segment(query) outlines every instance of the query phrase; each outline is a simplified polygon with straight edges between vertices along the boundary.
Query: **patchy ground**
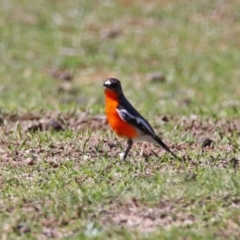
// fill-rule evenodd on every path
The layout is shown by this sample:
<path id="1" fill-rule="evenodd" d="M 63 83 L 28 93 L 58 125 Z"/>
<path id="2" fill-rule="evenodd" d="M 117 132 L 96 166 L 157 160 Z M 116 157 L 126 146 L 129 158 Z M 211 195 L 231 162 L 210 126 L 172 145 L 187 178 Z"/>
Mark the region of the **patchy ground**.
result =
<path id="1" fill-rule="evenodd" d="M 194 207 L 198 206 L 199 208 L 208 203 L 221 202 L 221 201 L 225 202 L 225 208 L 230 210 L 235 209 L 238 213 L 240 206 L 240 199 L 239 194 L 225 193 L 221 196 L 210 196 L 197 199 L 192 199 L 188 201 L 185 199 L 180 198 L 172 201 L 168 200 L 161 200 L 156 205 L 150 206 L 140 202 L 136 199 L 133 199 L 127 203 L 119 201 L 113 202 L 103 208 L 99 213 L 100 218 L 104 224 L 109 225 L 113 223 L 133 230 L 145 233 L 155 231 L 160 228 L 169 229 L 173 227 L 184 227 L 186 229 L 192 225 L 196 226 L 200 221 L 207 225 L 207 221 L 219 221 L 222 213 L 212 210 L 210 217 L 209 211 L 205 217 L 195 214 L 190 210 Z M 238 228 L 238 222 L 240 217 L 236 215 L 234 220 L 227 223 L 227 231 L 223 228 L 219 231 L 219 235 L 223 234 L 227 237 L 227 232 L 235 235 L 236 236 L 240 236 Z"/>
<path id="2" fill-rule="evenodd" d="M 65 197 L 57 202 L 51 198 L 47 201 L 40 198 L 38 203 L 25 195 L 24 200 L 16 200 L 22 211 L 30 213 L 28 217 L 20 218 L 16 223 L 3 225 L 5 232 L 9 232 L 13 228 L 15 232 L 23 236 L 35 229 L 27 219 L 42 219 L 35 223 L 43 229 L 36 235 L 38 239 L 47 239 L 48 237 L 61 238 L 65 236 L 75 236 L 79 230 L 76 224 L 79 220 L 90 221 L 86 226 L 85 234 L 99 234 L 103 232 L 119 231 L 119 228 L 139 234 L 156 233 L 161 229 L 165 231 L 176 228 L 186 231 L 190 228 L 197 232 L 203 231 L 203 227 L 214 233 L 214 236 L 226 237 L 230 233 L 236 237 L 240 236 L 238 229 L 240 201 L 239 194 L 227 187 L 235 184 L 239 171 L 239 150 L 238 137 L 240 133 L 240 122 L 236 119 L 229 119 L 215 120 L 196 116 L 184 117 L 172 117 L 166 116 L 154 119 L 154 127 L 157 132 L 167 129 L 163 135 L 164 140 L 174 152 L 181 156 L 181 160 L 172 159 L 162 148 L 155 145 L 146 143 L 135 144 L 131 150 L 127 162 L 123 163 L 118 156 L 125 148 L 125 141 L 117 138 L 110 131 L 105 116 L 91 116 L 85 113 L 81 114 L 74 113 L 70 114 L 50 113 L 30 114 L 1 115 L 0 165 L 4 171 L 0 177 L 0 189 L 6 189 L 12 186 L 24 186 L 25 181 L 37 186 L 34 191 L 41 192 L 41 188 L 46 185 L 50 195 L 51 181 L 63 181 L 52 188 L 54 193 L 60 184 L 66 189 L 70 188 L 67 193 L 63 192 L 57 193 Z M 71 212 L 59 220 L 57 216 L 47 217 L 39 217 L 49 213 L 45 206 L 50 204 Z M 17 211 L 12 205 L 11 200 L 9 205 L 3 202 L 1 206 L 6 211 L 10 211 L 10 215 Z M 104 200 L 97 201 L 96 194 L 90 191 L 98 188 Z M 209 189 L 220 189 L 216 192 L 209 190 L 202 194 L 204 184 L 207 184 Z M 20 173 L 9 175 L 9 169 Z M 73 201 L 70 206 L 66 206 L 66 201 Z M 185 194 L 193 186 L 192 193 Z M 61 179 L 57 176 L 61 171 Z M 224 221 L 220 218 L 225 215 Z"/>
<path id="3" fill-rule="evenodd" d="M 0 146 L 2 165 L 14 164 L 18 165 L 27 164 L 31 165 L 35 162 L 34 158 L 44 159 L 51 162 L 53 157 L 56 158 L 66 157 L 80 160 L 83 156 L 84 159 L 104 157 L 119 158 L 119 154 L 124 150 L 124 140 L 118 139 L 113 135 L 104 138 L 102 133 L 110 132 L 105 116 L 90 116 L 85 113 L 80 115 L 72 114 L 49 113 L 41 114 L 28 114 L 12 115 L 2 114 L 0 118 L 2 139 Z M 214 120 L 195 116 L 176 118 L 165 117 L 161 117 L 161 122 L 175 126 L 173 130 L 179 129 L 183 137 L 190 138 L 183 142 L 182 137 L 175 136 L 176 140 L 175 143 L 170 143 L 170 139 L 163 139 L 175 153 L 183 157 L 183 161 L 191 166 L 198 165 L 207 165 L 219 167 L 226 167 L 230 165 L 234 167 L 238 167 L 240 157 L 238 153 L 239 147 L 238 142 L 230 140 L 233 138 L 240 135 L 240 121 L 233 119 Z M 72 131 L 76 133 L 75 137 L 66 141 L 58 141 L 50 143 L 43 147 L 39 144 L 29 149 L 24 148 L 25 143 L 30 145 L 31 138 L 36 134 L 49 131 L 56 132 Z M 139 143 L 134 146 L 129 155 L 135 158 L 142 156 L 146 161 L 152 156 L 156 157 L 167 154 L 159 147 L 152 144 L 145 143 L 143 144 Z M 192 151 L 196 153 L 196 158 L 192 159 L 188 153 Z M 17 131 L 23 140 L 14 137 Z M 222 154 L 215 160 L 216 153 L 220 151 Z M 160 131 L 160 127 L 155 125 L 156 132 Z M 208 157 L 204 159 L 204 153 L 208 153 Z M 86 136 L 87 131 L 94 133 Z M 141 152 L 135 150 L 141 146 Z"/>

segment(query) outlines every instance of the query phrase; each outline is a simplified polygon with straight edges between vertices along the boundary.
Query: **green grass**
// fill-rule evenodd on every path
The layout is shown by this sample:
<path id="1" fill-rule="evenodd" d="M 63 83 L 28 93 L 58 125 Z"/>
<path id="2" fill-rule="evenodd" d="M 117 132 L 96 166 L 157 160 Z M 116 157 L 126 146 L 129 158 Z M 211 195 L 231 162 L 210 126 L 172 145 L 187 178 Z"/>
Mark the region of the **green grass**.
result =
<path id="1" fill-rule="evenodd" d="M 240 72 L 239 37 L 240 5 L 237 0 L 225 1 L 137 1 L 76 1 L 36 1 L 0 1 L 0 76 L 0 190 L 0 239 L 217 239 L 238 239 L 240 235 L 239 224 L 240 189 L 239 176 L 239 116 Z M 158 157 L 151 153 L 148 145 L 145 149 L 145 157 L 140 156 L 141 144 L 134 146 L 126 163 L 120 162 L 119 153 L 124 150 L 124 142 L 117 139 L 97 117 L 104 114 L 103 81 L 110 76 L 121 79 L 125 94 L 154 127 L 173 151 L 185 158 L 183 162 L 173 160 L 163 151 L 156 146 L 151 146 Z M 65 130 L 58 132 L 47 128 L 50 119 L 57 119 Z M 165 78 L 165 82 L 153 82 L 147 79 L 150 73 L 161 72 Z M 213 144 L 202 152 L 201 143 L 203 138 L 212 138 Z M 72 76 L 71 82 L 61 79 L 61 72 Z M 31 127 L 42 128 L 47 131 L 35 130 Z M 116 37 L 109 37 L 115 31 Z"/>

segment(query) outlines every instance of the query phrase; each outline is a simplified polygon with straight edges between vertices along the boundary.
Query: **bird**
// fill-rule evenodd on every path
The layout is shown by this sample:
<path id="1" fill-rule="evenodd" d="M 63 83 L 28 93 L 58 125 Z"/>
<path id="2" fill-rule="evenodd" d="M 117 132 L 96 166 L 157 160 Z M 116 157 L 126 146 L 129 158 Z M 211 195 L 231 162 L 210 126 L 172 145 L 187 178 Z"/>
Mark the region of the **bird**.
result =
<path id="1" fill-rule="evenodd" d="M 169 148 L 157 135 L 149 123 L 132 105 L 127 99 L 124 94 L 122 88 L 120 80 L 113 78 L 108 78 L 103 83 L 105 99 L 105 109 L 107 120 L 112 129 L 118 137 L 127 139 L 127 147 L 125 151 L 122 159 L 125 161 L 131 148 L 135 142 L 143 141 L 158 144 L 175 158 L 180 158 L 169 149 Z"/>

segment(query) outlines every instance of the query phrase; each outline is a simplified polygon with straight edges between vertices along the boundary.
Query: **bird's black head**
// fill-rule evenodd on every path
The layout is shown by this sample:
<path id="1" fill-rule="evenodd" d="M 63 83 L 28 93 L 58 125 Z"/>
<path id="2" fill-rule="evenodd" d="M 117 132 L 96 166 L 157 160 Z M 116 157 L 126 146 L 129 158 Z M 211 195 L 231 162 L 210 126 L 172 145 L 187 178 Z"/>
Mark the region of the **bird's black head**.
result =
<path id="1" fill-rule="evenodd" d="M 105 89 L 109 89 L 109 90 L 113 91 L 118 94 L 121 94 L 122 92 L 121 82 L 117 79 L 113 78 L 109 78 L 107 79 L 106 79 L 103 85 Z"/>

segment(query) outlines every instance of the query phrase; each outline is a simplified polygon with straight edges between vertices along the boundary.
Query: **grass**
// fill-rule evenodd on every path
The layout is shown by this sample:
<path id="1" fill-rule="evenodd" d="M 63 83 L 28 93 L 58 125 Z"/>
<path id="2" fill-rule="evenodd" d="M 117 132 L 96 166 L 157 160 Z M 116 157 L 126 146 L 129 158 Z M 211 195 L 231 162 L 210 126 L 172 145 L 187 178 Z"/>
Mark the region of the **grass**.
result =
<path id="1" fill-rule="evenodd" d="M 225 1 L 144 1 L 49 1 L 43 0 L 36 2 L 16 0 L 0 2 L 0 32 L 1 36 L 0 51 L 0 72 L 1 76 L 0 91 L 0 189 L 0 233 L 1 239 L 210 239 L 238 239 L 240 235 L 239 226 L 239 131 L 240 127 L 239 114 L 239 50 L 240 44 L 239 37 L 240 5 L 237 0 Z M 161 149 L 152 145 L 145 145 L 144 156 L 140 156 L 141 144 L 134 145 L 127 162 L 121 162 L 118 154 L 124 150 L 124 141 L 115 138 L 102 117 L 104 113 L 103 81 L 110 76 L 120 78 L 127 97 L 151 123 L 156 131 L 175 153 L 184 157 L 184 162 L 175 161 Z M 164 77 L 155 83 L 150 76 L 156 72 Z M 206 137 L 214 141 L 203 149 L 201 145 Z"/>

